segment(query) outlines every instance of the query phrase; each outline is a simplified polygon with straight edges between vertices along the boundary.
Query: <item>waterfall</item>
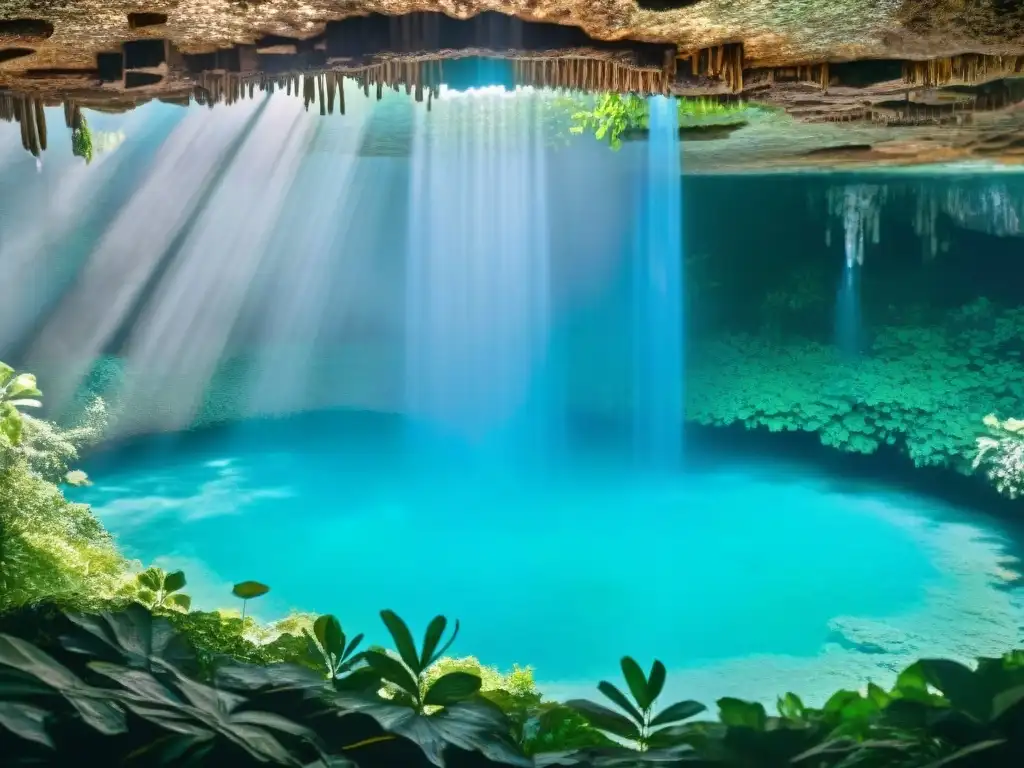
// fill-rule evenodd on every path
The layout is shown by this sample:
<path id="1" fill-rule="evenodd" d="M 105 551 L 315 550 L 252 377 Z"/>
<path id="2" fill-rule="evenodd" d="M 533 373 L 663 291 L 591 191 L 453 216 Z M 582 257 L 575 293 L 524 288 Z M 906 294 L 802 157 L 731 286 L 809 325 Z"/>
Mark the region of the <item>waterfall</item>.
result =
<path id="1" fill-rule="evenodd" d="M 552 323 L 546 168 L 540 110 L 533 99 L 502 94 L 450 95 L 445 113 L 435 112 L 436 124 L 429 124 L 423 110 L 417 113 L 413 139 L 405 300 L 405 408 L 420 455 L 436 456 L 439 447 L 465 449 L 475 457 L 500 463 L 543 461 L 553 441 L 558 414 L 551 372 L 550 336 Z M 514 110 L 500 107 L 509 97 L 517 99 Z"/>
<path id="2" fill-rule="evenodd" d="M 682 231 L 682 187 L 677 103 L 674 97 L 652 96 L 649 100 L 649 143 L 639 199 L 640 210 L 635 233 L 635 245 L 632 262 L 633 298 L 633 425 L 635 454 L 642 464 L 653 467 L 669 468 L 679 465 L 682 449 L 683 400 Z"/>

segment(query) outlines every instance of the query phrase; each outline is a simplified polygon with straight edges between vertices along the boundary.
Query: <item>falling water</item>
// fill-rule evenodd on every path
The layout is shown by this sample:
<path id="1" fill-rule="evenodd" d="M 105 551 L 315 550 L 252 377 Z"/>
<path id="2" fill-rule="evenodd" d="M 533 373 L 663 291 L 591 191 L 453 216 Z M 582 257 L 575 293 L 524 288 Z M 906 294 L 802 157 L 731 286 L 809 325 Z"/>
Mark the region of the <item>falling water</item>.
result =
<path id="1" fill-rule="evenodd" d="M 838 345 L 844 353 L 854 355 L 860 352 L 862 345 L 862 324 L 860 308 L 860 276 L 864 261 L 866 242 L 869 231 L 873 243 L 878 244 L 880 237 L 879 187 L 865 185 L 855 185 L 842 188 L 837 194 L 830 190 L 830 206 L 834 214 L 842 218 L 844 233 L 844 262 L 841 282 L 837 298 L 836 337 Z"/>
<path id="2" fill-rule="evenodd" d="M 649 143 L 642 190 L 639 196 L 640 208 L 633 258 L 633 333 L 634 367 L 633 403 L 634 446 L 637 457 L 646 465 L 666 467 L 676 466 L 680 459 L 683 416 L 683 390 L 681 194 L 680 154 L 677 105 L 674 98 L 653 95 L 649 100 Z"/>
<path id="3" fill-rule="evenodd" d="M 551 313 L 546 168 L 540 115 L 532 99 L 517 100 L 517 108 L 528 112 L 525 122 L 499 106 L 505 95 L 451 96 L 444 114 L 433 114 L 438 123 L 447 118 L 443 131 L 419 112 L 414 130 L 406 286 L 406 410 L 413 420 L 416 444 L 420 449 L 427 438 L 429 455 L 436 456 L 440 438 L 446 447 L 470 448 L 474 457 L 492 458 L 501 463 L 543 460 L 550 447 L 557 414 L 551 394 Z"/>

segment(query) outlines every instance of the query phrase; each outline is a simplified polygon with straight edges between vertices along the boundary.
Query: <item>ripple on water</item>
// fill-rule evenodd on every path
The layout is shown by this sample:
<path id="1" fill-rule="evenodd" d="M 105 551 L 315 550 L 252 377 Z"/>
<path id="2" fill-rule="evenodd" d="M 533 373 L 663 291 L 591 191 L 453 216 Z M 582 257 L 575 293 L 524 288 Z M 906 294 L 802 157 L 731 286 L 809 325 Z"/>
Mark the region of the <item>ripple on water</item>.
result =
<path id="1" fill-rule="evenodd" d="M 319 443 L 265 434 L 243 426 L 175 440 L 164 438 L 97 460 L 88 468 L 97 485 L 79 492 L 134 557 L 186 570 L 194 602 L 204 608 L 230 604 L 230 583 L 254 577 L 273 586 L 256 611 L 269 618 L 293 609 L 336 613 L 350 630 L 367 631 L 369 642 L 384 641 L 376 611 L 390 606 L 420 629 L 436 611 L 462 620 L 463 630 L 455 650 L 503 667 L 530 662 L 546 692 L 560 697 L 588 693 L 600 677 L 615 676 L 619 656 L 627 652 L 645 663 L 656 654 L 673 670 L 666 694 L 710 701 L 729 694 L 773 703 L 777 694 L 791 689 L 818 703 L 834 689 L 892 680 L 896 671 L 921 655 L 960 658 L 1001 653 L 1020 642 L 1024 610 L 1019 594 L 1004 583 L 1014 568 L 1007 555 L 1007 534 L 992 522 L 910 495 L 879 490 L 837 491 L 823 478 L 776 465 L 741 464 L 668 476 L 639 473 L 614 460 L 581 461 L 542 478 L 471 469 L 464 463 L 415 465 L 393 447 L 347 432 Z"/>

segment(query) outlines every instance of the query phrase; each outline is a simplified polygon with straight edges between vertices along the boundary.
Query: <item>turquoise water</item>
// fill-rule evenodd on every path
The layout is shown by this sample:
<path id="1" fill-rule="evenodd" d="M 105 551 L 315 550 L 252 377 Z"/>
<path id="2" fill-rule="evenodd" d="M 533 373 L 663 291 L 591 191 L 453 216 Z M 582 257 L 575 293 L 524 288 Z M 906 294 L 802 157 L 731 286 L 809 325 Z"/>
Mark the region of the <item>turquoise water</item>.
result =
<path id="1" fill-rule="evenodd" d="M 712 455 L 675 474 L 640 472 L 618 450 L 619 440 L 589 436 L 573 458 L 535 473 L 474 461 L 472 453 L 437 444 L 426 461 L 419 445 L 410 451 L 408 422 L 400 417 L 332 411 L 267 421 L 256 420 L 195 433 L 142 439 L 93 458 L 87 466 L 97 485 L 80 493 L 133 557 L 186 569 L 191 594 L 201 607 L 231 606 L 230 584 L 254 578 L 272 585 L 271 593 L 252 609 L 264 620 L 294 609 L 335 613 L 348 631 L 366 631 L 370 641 L 386 641 L 376 611 L 392 607 L 420 631 L 436 611 L 461 620 L 464 628 L 454 651 L 502 667 L 531 663 L 543 687 L 556 695 L 571 695 L 614 673 L 620 654 L 662 659 L 674 673 L 672 685 L 705 699 L 732 694 L 769 700 L 788 687 L 821 697 L 836 686 L 886 678 L 917 653 L 967 654 L 999 651 L 1013 644 L 1024 615 L 1015 593 L 999 587 L 1005 534 L 963 513 L 914 497 L 868 487 L 841 488 L 803 468 Z"/>

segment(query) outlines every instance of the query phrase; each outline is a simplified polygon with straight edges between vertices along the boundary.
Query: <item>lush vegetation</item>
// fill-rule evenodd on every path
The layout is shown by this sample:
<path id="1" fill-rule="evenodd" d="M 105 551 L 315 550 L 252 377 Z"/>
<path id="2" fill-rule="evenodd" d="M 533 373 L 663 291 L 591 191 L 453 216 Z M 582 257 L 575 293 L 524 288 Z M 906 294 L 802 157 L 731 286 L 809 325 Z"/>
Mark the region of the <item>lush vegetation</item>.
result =
<path id="1" fill-rule="evenodd" d="M 646 98 L 633 94 L 606 93 L 598 97 L 593 106 L 578 108 L 572 115 L 573 123 L 569 131 L 577 135 L 590 132 L 599 140 L 607 140 L 610 146 L 616 150 L 621 147 L 623 138 L 632 133 L 646 131 L 649 126 L 649 104 Z M 741 102 L 726 102 L 710 98 L 678 98 L 677 103 L 679 124 L 682 129 L 721 125 L 744 124 L 754 108 Z"/>
<path id="2" fill-rule="evenodd" d="M 83 158 L 87 164 L 91 163 L 94 153 L 93 139 L 91 130 L 86 120 L 83 116 L 78 127 L 73 129 L 72 134 L 72 151 L 74 156 Z"/>
<path id="3" fill-rule="evenodd" d="M 348 637 L 336 617 L 325 615 L 262 646 L 241 634 L 241 620 L 214 619 L 221 641 L 229 636 L 237 650 L 201 647 L 212 635 L 195 631 L 189 615 L 173 607 L 148 609 L 135 602 L 98 612 L 67 612 L 45 602 L 0 616 L 0 748 L 9 766 L 66 765 L 85 753 L 100 765 L 133 765 L 434 766 L 800 766 L 1016 766 L 1024 755 L 1024 651 L 980 660 L 973 668 L 949 661 L 923 659 L 904 670 L 889 691 L 871 684 L 863 691 L 838 691 L 820 709 L 807 706 L 792 692 L 780 697 L 773 715 L 760 704 L 725 697 L 716 702 L 715 718 L 698 701 L 660 702 L 668 671 L 656 660 L 647 673 L 629 656 L 621 660 L 623 683 L 600 682 L 598 689 L 606 701 L 547 702 L 537 693 L 527 670 L 504 676 L 484 670 L 474 659 L 443 660 L 459 632 L 443 616 L 434 617 L 418 643 L 406 623 L 391 611 L 380 612 L 395 648 L 362 647 L 362 635 Z M 257 659 L 266 645 L 276 650 Z"/>
<path id="4" fill-rule="evenodd" d="M 1024 479 L 1024 435 L 1014 417 L 1024 401 L 1024 377 L 1020 376 L 1021 354 L 1020 328 L 1024 326 L 1024 309 L 1005 310 L 981 299 L 950 314 L 943 323 L 908 323 L 879 327 L 866 354 L 852 358 L 831 345 L 789 335 L 788 340 L 734 333 L 697 346 L 690 365 L 687 416 L 709 426 L 741 423 L 750 428 L 766 428 L 773 431 L 802 430 L 816 433 L 824 445 L 851 452 L 870 453 L 887 444 L 902 447 L 916 466 L 946 466 L 965 472 L 984 468 L 1001 492 L 1016 497 Z"/>
<path id="5" fill-rule="evenodd" d="M 39 407 L 41 395 L 33 377 L 2 366 L 0 376 L 0 750 L 6 766 L 63 766 L 88 757 L 100 765 L 250 765 L 382 767 L 593 766 L 852 767 L 1016 766 L 1024 756 L 1024 650 L 979 660 L 973 668 L 945 660 L 922 660 L 902 671 L 892 689 L 839 690 L 821 708 L 809 707 L 793 692 L 779 697 L 774 715 L 758 703 L 722 697 L 712 714 L 698 701 L 662 702 L 668 671 L 656 660 L 646 673 L 632 657 L 621 658 L 622 683 L 600 682 L 603 700 L 547 701 L 538 693 L 529 667 L 502 674 L 472 658 L 446 657 L 458 637 L 459 623 L 435 616 L 418 642 L 405 622 L 390 610 L 380 612 L 394 648 L 364 647 L 362 634 L 348 635 L 335 616 L 296 615 L 266 626 L 247 615 L 248 604 L 271 589 L 255 580 L 236 584 L 231 594 L 242 602 L 238 613 L 193 611 L 184 572 L 134 566 L 122 558 L 88 508 L 65 501 L 59 484 L 89 480 L 70 466 L 81 446 L 98 436 L 105 412 L 100 402 L 85 409 L 82 424 L 65 431 L 26 415 L 21 409 Z M 991 468 L 1020 460 L 1021 422 L 992 419 L 977 462 Z"/>

